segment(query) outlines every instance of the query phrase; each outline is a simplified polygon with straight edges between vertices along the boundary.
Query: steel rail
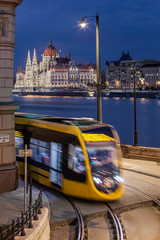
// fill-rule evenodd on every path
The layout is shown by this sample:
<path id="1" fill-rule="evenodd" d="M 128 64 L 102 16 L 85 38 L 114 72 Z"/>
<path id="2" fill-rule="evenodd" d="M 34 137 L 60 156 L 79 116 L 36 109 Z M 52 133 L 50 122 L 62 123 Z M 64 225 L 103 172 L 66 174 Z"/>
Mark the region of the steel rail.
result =
<path id="1" fill-rule="evenodd" d="M 147 173 L 136 170 L 124 168 L 122 168 L 123 170 L 135 173 L 147 176 L 159 179 L 160 177 L 160 176 L 159 176 L 152 174 Z"/>
<path id="2" fill-rule="evenodd" d="M 76 239 L 80 240 L 83 240 L 84 238 L 84 223 L 82 214 L 79 207 L 69 198 L 67 197 L 68 200 L 74 209 L 75 211 L 78 222 L 78 238 Z"/>
<path id="3" fill-rule="evenodd" d="M 153 183 L 145 180 L 143 180 L 140 178 L 134 176 L 134 177 L 129 176 L 131 175 L 125 175 L 127 174 L 124 175 L 126 179 L 127 176 L 127 178 L 134 179 L 138 180 L 144 183 L 146 183 L 155 187 L 160 188 L 160 185 L 156 184 Z M 150 176 L 148 177 L 152 177 L 154 176 Z"/>
<path id="4" fill-rule="evenodd" d="M 123 232 L 122 227 L 119 220 L 117 216 L 113 210 L 108 204 L 108 203 L 105 202 L 106 207 L 107 205 L 108 211 L 113 220 L 114 225 L 116 229 L 116 232 L 117 236 L 116 240 L 123 240 Z"/>
<path id="5" fill-rule="evenodd" d="M 154 197 L 136 188 L 127 184 L 124 184 L 127 186 L 137 191 L 138 191 L 146 196 L 147 196 L 151 199 L 154 201 L 152 202 L 154 202 L 158 205 L 160 206 L 160 201 L 158 200 Z"/>

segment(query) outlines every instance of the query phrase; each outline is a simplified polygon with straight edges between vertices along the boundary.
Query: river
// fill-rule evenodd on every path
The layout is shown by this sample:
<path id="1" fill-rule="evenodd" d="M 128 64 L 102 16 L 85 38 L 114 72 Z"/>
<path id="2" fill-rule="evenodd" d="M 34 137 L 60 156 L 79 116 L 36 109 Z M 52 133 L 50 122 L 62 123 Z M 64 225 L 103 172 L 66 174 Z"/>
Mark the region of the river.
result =
<path id="1" fill-rule="evenodd" d="M 97 112 L 97 108 L 96 106 L 97 102 L 97 98 L 73 97 L 48 97 L 14 96 L 14 102 L 19 105 L 18 112 L 34 113 L 41 114 L 64 117 L 83 117 L 96 118 Z M 112 98 L 102 97 L 102 119 L 104 123 L 107 123 L 115 127 L 119 135 L 121 144 L 133 145 L 134 119 L 134 103 L 133 98 L 125 99 L 127 98 Z M 136 99 L 137 112 L 137 123 L 138 143 L 140 146 L 153 147 L 160 147 L 160 99 L 144 99 Z"/>

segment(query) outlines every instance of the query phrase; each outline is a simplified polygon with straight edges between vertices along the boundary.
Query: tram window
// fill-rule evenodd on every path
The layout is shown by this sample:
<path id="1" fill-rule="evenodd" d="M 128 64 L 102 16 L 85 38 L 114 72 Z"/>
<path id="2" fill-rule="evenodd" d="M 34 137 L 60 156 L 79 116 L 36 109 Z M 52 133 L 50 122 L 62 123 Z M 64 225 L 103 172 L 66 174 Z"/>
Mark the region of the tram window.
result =
<path id="1" fill-rule="evenodd" d="M 31 148 L 33 152 L 33 156 L 31 158 L 36 161 L 42 163 L 44 163 L 46 165 L 50 165 L 50 156 L 49 143 L 47 142 L 42 141 L 35 139 L 31 138 L 30 143 L 30 148 Z"/>
<path id="2" fill-rule="evenodd" d="M 83 153 L 82 148 L 78 145 L 69 144 L 68 149 L 68 169 L 70 169 L 75 172 L 78 173 L 83 173 L 84 175 L 85 171 L 85 162 Z"/>
<path id="3" fill-rule="evenodd" d="M 118 167 L 118 160 L 116 147 L 114 142 L 107 142 L 105 145 L 101 144 L 87 143 L 87 150 L 89 158 L 90 163 L 93 168 L 98 166 L 101 167 L 107 166 L 114 167 Z"/>
<path id="4" fill-rule="evenodd" d="M 16 151 L 16 156 L 19 156 L 19 149 L 24 149 L 24 138 L 22 137 L 15 137 L 15 141 Z"/>
<path id="5" fill-rule="evenodd" d="M 62 168 L 63 152 L 63 147 L 61 143 L 51 142 L 51 150 L 50 148 L 51 153 L 50 166 L 51 167 L 50 170 L 50 180 L 55 184 L 61 187 L 62 187 Z"/>
<path id="6" fill-rule="evenodd" d="M 63 150 L 62 145 L 61 143 L 51 142 L 51 164 L 50 164 L 54 169 L 61 170 L 61 167 L 62 163 L 61 165 L 63 154 Z"/>

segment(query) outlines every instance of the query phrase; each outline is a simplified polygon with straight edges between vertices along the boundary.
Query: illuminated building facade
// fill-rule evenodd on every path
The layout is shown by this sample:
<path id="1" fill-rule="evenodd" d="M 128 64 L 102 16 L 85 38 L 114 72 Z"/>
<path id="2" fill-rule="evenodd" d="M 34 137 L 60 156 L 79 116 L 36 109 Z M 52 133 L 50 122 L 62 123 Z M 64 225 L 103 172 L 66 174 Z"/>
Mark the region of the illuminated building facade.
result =
<path id="1" fill-rule="evenodd" d="M 71 59 L 71 53 L 68 58 L 67 56 L 63 57 L 60 57 L 56 48 L 52 44 L 52 39 L 48 47 L 47 47 L 42 55 L 42 61 L 38 62 L 37 59 L 36 50 L 34 49 L 33 57 L 31 62 L 30 50 L 28 53 L 25 70 L 18 69 L 16 76 L 16 82 L 13 90 L 22 91 L 48 91 L 53 90 L 56 88 L 65 88 L 74 87 L 78 88 L 81 86 L 86 87 L 91 85 L 97 82 L 97 76 L 96 69 L 95 65 L 89 64 L 91 65 L 76 65 Z"/>
<path id="2" fill-rule="evenodd" d="M 126 89 L 128 90 L 133 89 L 133 68 L 137 69 L 136 70 L 135 78 L 136 82 L 136 87 L 140 87 L 141 84 L 140 79 L 143 77 L 144 80 L 143 83 L 146 87 L 157 87 L 159 83 L 160 86 L 160 62 L 156 60 L 144 60 L 146 59 L 138 60 L 133 60 L 130 55 L 129 52 L 125 53 L 123 51 L 121 58 L 117 61 L 106 62 L 106 65 L 105 78 L 109 88 L 114 89 Z"/>

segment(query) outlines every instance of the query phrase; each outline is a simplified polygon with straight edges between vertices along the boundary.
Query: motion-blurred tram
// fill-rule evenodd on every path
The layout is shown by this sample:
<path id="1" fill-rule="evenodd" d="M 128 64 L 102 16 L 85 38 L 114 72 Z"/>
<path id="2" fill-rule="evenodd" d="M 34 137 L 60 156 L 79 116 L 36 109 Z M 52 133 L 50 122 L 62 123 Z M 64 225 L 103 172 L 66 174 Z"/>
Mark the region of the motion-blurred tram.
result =
<path id="1" fill-rule="evenodd" d="M 16 158 L 19 165 L 20 174 L 24 174 L 24 158 L 19 156 L 19 149 L 24 149 L 26 143 L 28 149 L 32 149 L 33 153 L 31 157 L 28 157 L 28 174 L 36 181 L 44 185 L 58 190 L 67 195 L 75 197 L 98 201 L 115 200 L 122 196 L 123 192 L 122 159 L 119 138 L 117 133 L 113 126 L 101 123 L 89 118 L 66 118 L 32 114 L 20 113 L 15 113 L 15 132 L 16 154 Z"/>

